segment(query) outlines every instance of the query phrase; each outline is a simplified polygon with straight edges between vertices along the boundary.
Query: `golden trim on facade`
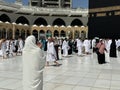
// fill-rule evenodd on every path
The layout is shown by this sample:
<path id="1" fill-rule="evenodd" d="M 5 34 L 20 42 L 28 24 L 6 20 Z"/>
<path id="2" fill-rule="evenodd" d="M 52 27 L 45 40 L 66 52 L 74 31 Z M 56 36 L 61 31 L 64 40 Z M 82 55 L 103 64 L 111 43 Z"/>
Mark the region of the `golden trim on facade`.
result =
<path id="1" fill-rule="evenodd" d="M 104 7 L 100 8 L 89 9 L 90 13 L 99 12 L 112 11 L 116 10 L 120 10 L 120 6 L 112 6 L 108 7 Z"/>
<path id="2" fill-rule="evenodd" d="M 97 13 L 98 18 L 99 16 L 103 17 L 101 16 L 106 16 L 106 13 Z"/>
<path id="3" fill-rule="evenodd" d="M 120 15 L 120 11 L 116 11 L 115 14 L 116 15 Z"/>

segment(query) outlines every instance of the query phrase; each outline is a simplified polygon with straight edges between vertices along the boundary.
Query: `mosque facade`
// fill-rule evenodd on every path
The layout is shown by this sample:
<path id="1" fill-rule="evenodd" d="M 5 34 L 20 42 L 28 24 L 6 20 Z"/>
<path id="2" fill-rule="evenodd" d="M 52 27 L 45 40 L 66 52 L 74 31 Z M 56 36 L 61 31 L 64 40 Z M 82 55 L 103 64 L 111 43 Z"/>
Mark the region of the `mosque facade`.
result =
<path id="1" fill-rule="evenodd" d="M 17 39 L 20 35 L 24 40 L 28 35 L 33 34 L 38 39 L 42 38 L 46 38 L 50 36 L 53 37 L 62 37 L 73 38 L 82 37 L 83 39 L 87 37 L 88 35 L 88 15 L 88 11 L 87 9 L 77 8 L 79 9 L 65 8 L 53 8 L 32 6 L 31 5 L 27 6 L 22 5 L 21 0 L 16 0 L 16 2 L 14 3 L 8 3 L 2 0 L 0 0 L 0 38 L 8 38 Z"/>

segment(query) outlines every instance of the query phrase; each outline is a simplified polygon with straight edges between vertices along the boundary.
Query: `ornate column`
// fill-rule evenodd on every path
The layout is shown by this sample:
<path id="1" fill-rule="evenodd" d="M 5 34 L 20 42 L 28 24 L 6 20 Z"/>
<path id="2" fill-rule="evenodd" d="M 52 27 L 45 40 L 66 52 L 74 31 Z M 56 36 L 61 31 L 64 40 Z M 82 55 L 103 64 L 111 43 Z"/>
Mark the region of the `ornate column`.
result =
<path id="1" fill-rule="evenodd" d="M 79 32 L 79 37 L 81 37 L 81 29 Z"/>
<path id="2" fill-rule="evenodd" d="M 25 40 L 27 36 L 27 30 L 25 30 Z"/>
<path id="3" fill-rule="evenodd" d="M 38 41 L 40 38 L 40 31 L 38 29 Z"/>
<path id="4" fill-rule="evenodd" d="M 8 32 L 8 27 L 6 27 L 6 34 L 5 38 L 7 39 L 8 35 L 7 36 Z"/>
<path id="5" fill-rule="evenodd" d="M 76 29 L 72 28 L 72 36 L 73 38 L 72 39 L 76 38 L 75 37 L 75 30 Z"/>
<path id="6" fill-rule="evenodd" d="M 52 37 L 54 37 L 54 33 L 52 29 L 51 34 L 52 32 Z"/>
<path id="7" fill-rule="evenodd" d="M 13 34 L 12 38 L 15 39 L 15 24 L 17 23 L 12 23 L 13 30 Z"/>
<path id="8" fill-rule="evenodd" d="M 22 29 L 20 27 L 19 32 L 19 36 L 21 36 Z"/>

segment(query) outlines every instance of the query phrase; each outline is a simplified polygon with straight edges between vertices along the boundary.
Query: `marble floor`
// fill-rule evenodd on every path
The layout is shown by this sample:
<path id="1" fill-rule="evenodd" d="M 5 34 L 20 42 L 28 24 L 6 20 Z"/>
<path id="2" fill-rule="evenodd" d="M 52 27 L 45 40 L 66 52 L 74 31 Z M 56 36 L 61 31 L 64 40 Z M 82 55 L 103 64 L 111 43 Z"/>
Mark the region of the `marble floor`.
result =
<path id="1" fill-rule="evenodd" d="M 60 63 L 62 63 L 62 65 L 58 67 L 53 66 L 45 67 L 44 72 L 44 90 L 120 90 L 120 51 L 118 54 L 118 58 L 109 58 L 108 53 L 106 53 L 106 59 L 108 63 L 101 65 L 100 66 L 97 62 L 97 58 L 96 54 L 86 55 L 82 57 L 80 57 L 75 54 L 72 55 L 66 58 L 62 57 L 62 60 L 59 60 Z M 18 56 L 7 59 L 2 59 L 0 56 L 0 90 L 23 90 L 22 87 L 22 58 L 21 56 Z"/>

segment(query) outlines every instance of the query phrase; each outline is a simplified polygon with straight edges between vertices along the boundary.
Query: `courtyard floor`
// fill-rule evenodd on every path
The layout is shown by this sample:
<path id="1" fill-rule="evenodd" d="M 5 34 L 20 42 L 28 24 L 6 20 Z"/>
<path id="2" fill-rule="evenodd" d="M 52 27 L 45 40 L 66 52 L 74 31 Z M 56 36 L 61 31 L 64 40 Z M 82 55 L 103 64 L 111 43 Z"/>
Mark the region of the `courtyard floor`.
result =
<path id="1" fill-rule="evenodd" d="M 58 67 L 53 66 L 45 67 L 44 72 L 44 90 L 120 90 L 120 52 L 118 52 L 118 57 L 116 58 L 109 58 L 108 53 L 106 53 L 106 60 L 110 63 L 99 65 L 97 61 L 97 57 L 95 53 L 90 55 L 86 55 L 82 57 L 80 57 L 75 54 L 71 55 L 68 57 L 62 57 L 62 60 L 59 60 L 59 61 L 62 65 Z M 16 56 L 8 59 L 2 59 L 0 56 L 0 90 L 23 90 L 22 87 L 22 56 Z"/>

